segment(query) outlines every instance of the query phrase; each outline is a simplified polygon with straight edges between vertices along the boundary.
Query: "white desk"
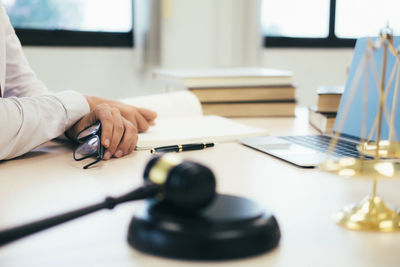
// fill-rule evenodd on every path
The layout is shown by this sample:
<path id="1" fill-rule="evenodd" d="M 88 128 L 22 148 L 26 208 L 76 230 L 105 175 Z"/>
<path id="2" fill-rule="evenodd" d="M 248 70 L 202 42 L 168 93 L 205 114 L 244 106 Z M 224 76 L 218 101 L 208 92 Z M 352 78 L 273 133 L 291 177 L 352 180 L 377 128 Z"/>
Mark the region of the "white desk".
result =
<path id="1" fill-rule="evenodd" d="M 216 174 L 219 192 L 252 198 L 273 211 L 280 223 L 282 238 L 279 247 L 269 253 L 241 260 L 217 262 L 190 262 L 165 259 L 140 253 L 129 247 L 126 240 L 127 228 L 132 215 L 135 211 L 135 203 L 124 204 L 112 211 L 103 211 L 75 220 L 13 243 L 0 249 L 0 267 L 21 266 L 119 266 L 186 266 L 190 263 L 194 266 L 226 265 L 235 266 L 400 266 L 400 233 L 375 233 L 350 231 L 337 226 L 331 218 L 333 213 L 347 204 L 358 201 L 371 192 L 371 182 L 367 181 L 344 179 L 315 170 L 301 169 L 236 143 L 226 143 L 205 150 L 181 153 L 184 157 L 196 160 L 210 167 Z M 121 159 L 101 162 L 97 168 L 82 170 L 83 163 L 73 161 L 71 148 L 51 142 L 20 159 L 0 163 L 0 229 L 67 211 L 102 200 L 106 195 L 119 195 L 141 184 L 143 169 L 150 156 L 149 151 L 139 151 Z M 303 111 L 297 119 L 281 118 L 240 120 L 253 125 L 266 126 L 273 134 L 312 133 Z M 388 202 L 400 207 L 400 180 L 390 180 L 378 184 L 378 193 Z"/>

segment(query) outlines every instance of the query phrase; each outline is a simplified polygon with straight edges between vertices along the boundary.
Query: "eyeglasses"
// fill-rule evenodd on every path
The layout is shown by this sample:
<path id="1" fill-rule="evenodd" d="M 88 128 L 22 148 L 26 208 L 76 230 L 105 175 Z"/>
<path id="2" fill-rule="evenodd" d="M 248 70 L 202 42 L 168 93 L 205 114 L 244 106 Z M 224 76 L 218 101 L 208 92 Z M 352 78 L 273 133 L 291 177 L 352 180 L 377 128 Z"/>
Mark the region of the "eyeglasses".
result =
<path id="1" fill-rule="evenodd" d="M 73 156 L 76 161 L 80 161 L 86 159 L 90 157 L 96 157 L 95 161 L 84 166 L 83 168 L 86 169 L 95 164 L 103 159 L 104 153 L 104 148 L 101 144 L 101 122 L 97 122 L 91 126 L 90 126 L 79 132 L 76 138 L 79 143 L 82 143 L 74 150 Z"/>

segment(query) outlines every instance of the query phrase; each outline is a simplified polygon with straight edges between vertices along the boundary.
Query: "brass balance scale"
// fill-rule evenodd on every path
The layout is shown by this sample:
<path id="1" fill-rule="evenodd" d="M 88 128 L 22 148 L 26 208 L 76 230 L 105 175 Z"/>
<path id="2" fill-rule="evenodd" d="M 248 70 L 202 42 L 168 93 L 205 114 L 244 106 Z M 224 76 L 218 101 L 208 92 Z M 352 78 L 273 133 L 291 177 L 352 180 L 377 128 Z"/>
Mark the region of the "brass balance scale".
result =
<path id="1" fill-rule="evenodd" d="M 400 177 L 400 144 L 395 133 L 395 120 L 396 112 L 400 74 L 400 47 L 395 47 L 392 29 L 386 28 L 381 31 L 379 38 L 375 40 L 367 39 L 367 49 L 362 62 L 351 86 L 349 97 L 344 104 L 344 110 L 346 115 L 355 96 L 354 92 L 361 81 L 362 73 L 366 73 L 367 67 L 372 68 L 379 94 L 377 114 L 370 132 L 366 135 L 366 127 L 367 101 L 368 83 L 363 84 L 363 116 L 361 134 L 362 138 L 360 144 L 357 148 L 360 154 L 360 158 L 342 158 L 338 160 L 328 160 L 318 167 L 324 171 L 347 177 L 367 178 L 373 181 L 372 195 L 366 197 L 359 203 L 347 206 L 335 214 L 335 219 L 338 224 L 348 229 L 366 231 L 392 232 L 400 230 L 400 214 L 388 206 L 377 194 L 377 182 L 383 179 Z M 381 69 L 379 76 L 372 54 L 383 52 Z M 388 139 L 382 139 L 382 124 L 385 118 L 389 128 Z M 394 82 L 393 96 L 390 115 L 387 106 L 389 102 L 387 98 L 389 89 L 393 86 Z M 388 57 L 395 57 L 393 68 L 387 70 L 387 61 Z M 330 147 L 330 151 L 334 150 L 337 138 L 333 138 Z M 343 126 L 344 121 L 338 121 L 338 134 Z M 375 133 L 375 141 L 370 141 Z M 387 71 L 391 72 L 387 80 Z"/>

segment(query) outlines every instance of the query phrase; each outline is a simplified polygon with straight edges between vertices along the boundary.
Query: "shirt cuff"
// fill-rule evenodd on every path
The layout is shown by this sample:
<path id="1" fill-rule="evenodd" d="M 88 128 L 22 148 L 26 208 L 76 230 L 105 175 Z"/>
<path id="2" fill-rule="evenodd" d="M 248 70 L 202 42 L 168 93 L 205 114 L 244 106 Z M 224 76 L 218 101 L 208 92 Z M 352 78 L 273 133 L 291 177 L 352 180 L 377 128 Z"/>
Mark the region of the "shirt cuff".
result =
<path id="1" fill-rule="evenodd" d="M 90 108 L 88 103 L 85 97 L 81 94 L 77 92 L 73 91 L 62 91 L 64 92 L 55 93 L 54 95 L 63 105 L 66 111 L 67 117 L 66 125 L 66 129 L 68 129 L 80 119 L 85 115 L 90 112 Z"/>

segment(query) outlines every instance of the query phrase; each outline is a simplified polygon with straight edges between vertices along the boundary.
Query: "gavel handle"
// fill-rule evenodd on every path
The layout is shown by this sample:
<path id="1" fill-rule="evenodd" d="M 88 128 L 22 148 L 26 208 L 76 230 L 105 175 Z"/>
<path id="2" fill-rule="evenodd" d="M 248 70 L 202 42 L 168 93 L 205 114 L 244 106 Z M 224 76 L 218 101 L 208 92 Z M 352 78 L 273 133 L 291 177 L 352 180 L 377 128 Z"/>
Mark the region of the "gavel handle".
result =
<path id="1" fill-rule="evenodd" d="M 161 191 L 159 185 L 149 184 L 136 189 L 126 194 L 116 198 L 112 197 L 107 197 L 103 202 L 85 207 L 80 209 L 69 212 L 44 219 L 5 230 L 0 232 L 0 247 L 14 241 L 60 224 L 103 209 L 113 209 L 117 205 L 125 202 L 143 199 L 154 196 Z"/>

